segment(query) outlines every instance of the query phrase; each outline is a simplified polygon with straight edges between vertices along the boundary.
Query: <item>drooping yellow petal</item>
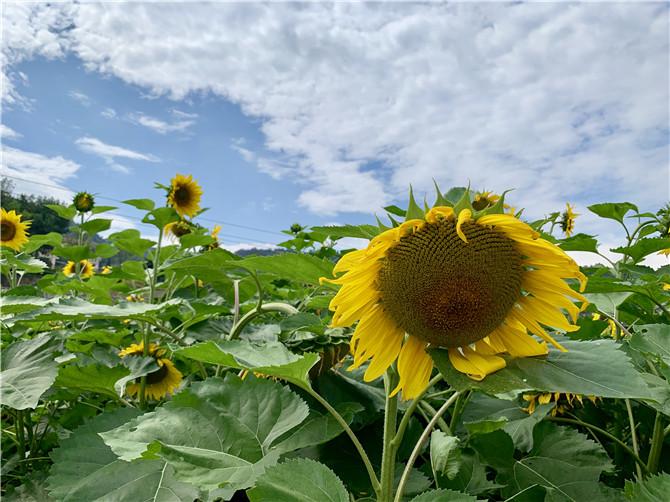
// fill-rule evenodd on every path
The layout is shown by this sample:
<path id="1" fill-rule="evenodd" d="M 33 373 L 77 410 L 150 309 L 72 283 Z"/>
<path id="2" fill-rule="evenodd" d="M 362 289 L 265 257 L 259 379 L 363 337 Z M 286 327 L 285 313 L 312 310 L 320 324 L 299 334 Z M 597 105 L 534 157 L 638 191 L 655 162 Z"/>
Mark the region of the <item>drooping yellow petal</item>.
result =
<path id="1" fill-rule="evenodd" d="M 418 396 L 426 387 L 429 381 L 433 366 L 432 360 L 425 350 L 427 344 L 416 337 L 408 336 L 402 348 L 398 361 L 398 372 L 400 380 L 397 386 L 393 391 L 391 396 L 402 390 L 402 395 L 405 400 L 412 399 Z"/>
<path id="2" fill-rule="evenodd" d="M 426 216 L 426 220 L 430 223 L 434 223 L 441 219 L 451 219 L 455 217 L 454 211 L 452 207 L 444 206 L 436 206 L 429 210 Z"/>
<path id="3" fill-rule="evenodd" d="M 544 355 L 548 354 L 548 349 L 545 343 L 538 342 L 530 335 L 523 331 L 519 330 L 507 325 L 503 324 L 496 330 L 495 334 L 505 346 L 507 352 L 514 357 L 530 357 Z"/>
<path id="4" fill-rule="evenodd" d="M 469 209 L 462 209 L 458 215 L 456 230 L 458 235 L 462 240 L 463 242 L 468 243 L 467 238 L 462 230 L 462 225 L 463 223 L 471 220 L 472 214 Z"/>
<path id="5" fill-rule="evenodd" d="M 454 368 L 476 380 L 482 380 L 485 376 L 506 367 L 506 361 L 501 357 L 493 355 L 486 356 L 478 353 L 468 347 L 459 348 L 448 349 L 449 358 Z"/>

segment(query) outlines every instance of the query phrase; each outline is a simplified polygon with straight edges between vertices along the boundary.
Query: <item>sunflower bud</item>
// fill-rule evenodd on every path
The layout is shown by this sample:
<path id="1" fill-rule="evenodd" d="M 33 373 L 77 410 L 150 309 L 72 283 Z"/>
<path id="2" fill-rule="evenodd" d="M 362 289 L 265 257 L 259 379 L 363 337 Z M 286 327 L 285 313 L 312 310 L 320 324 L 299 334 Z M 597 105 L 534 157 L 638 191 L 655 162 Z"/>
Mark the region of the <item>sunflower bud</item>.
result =
<path id="1" fill-rule="evenodd" d="M 84 213 L 88 212 L 92 210 L 95 204 L 94 196 L 87 192 L 79 192 L 74 196 L 73 203 L 75 207 L 80 213 Z"/>

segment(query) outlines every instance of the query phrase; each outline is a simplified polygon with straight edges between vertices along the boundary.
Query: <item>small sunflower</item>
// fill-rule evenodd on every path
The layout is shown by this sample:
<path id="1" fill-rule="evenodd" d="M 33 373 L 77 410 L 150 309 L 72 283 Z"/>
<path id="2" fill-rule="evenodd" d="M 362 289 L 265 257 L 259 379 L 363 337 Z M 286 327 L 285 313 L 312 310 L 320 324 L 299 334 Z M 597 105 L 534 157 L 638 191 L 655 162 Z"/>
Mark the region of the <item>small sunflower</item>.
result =
<path id="1" fill-rule="evenodd" d="M 530 414 L 534 413 L 537 405 L 547 404 L 552 402 L 556 404 L 551 411 L 551 416 L 561 415 L 572 409 L 576 400 L 581 405 L 583 405 L 584 396 L 580 394 L 553 392 L 555 393 L 529 393 L 523 395 L 523 399 L 529 403 L 527 407 L 521 409 Z M 598 399 L 596 396 L 591 395 L 585 397 L 595 405 Z"/>
<path id="2" fill-rule="evenodd" d="M 202 189 L 195 180 L 193 180 L 192 175 L 184 176 L 178 173 L 171 181 L 170 189 L 168 195 L 168 204 L 174 208 L 181 217 L 185 216 L 192 217 L 200 211 L 200 200 L 203 193 Z"/>
<path id="3" fill-rule="evenodd" d="M 77 210 L 81 213 L 85 213 L 91 211 L 95 204 L 95 200 L 93 195 L 87 192 L 78 192 L 73 199 L 73 204 Z"/>
<path id="4" fill-rule="evenodd" d="M 18 214 L 13 210 L 8 212 L 2 207 L 0 219 L 0 246 L 4 247 L 8 247 L 18 252 L 28 241 L 28 237 L 27 230 L 31 223 L 30 221 L 21 221 L 22 215 Z"/>
<path id="5" fill-rule="evenodd" d="M 179 238 L 192 232 L 193 227 L 191 223 L 181 218 L 180 220 L 166 224 L 164 228 L 164 233 Z"/>
<path id="6" fill-rule="evenodd" d="M 71 277 L 78 273 L 80 277 L 84 279 L 92 277 L 95 273 L 93 264 L 88 260 L 81 260 L 78 264 L 73 261 L 68 261 L 66 265 L 62 269 L 63 274 L 68 277 Z"/>
<path id="7" fill-rule="evenodd" d="M 158 400 L 174 392 L 180 385 L 183 377 L 181 373 L 174 365 L 171 360 L 163 357 L 166 351 L 155 344 L 151 343 L 149 347 L 149 356 L 155 359 L 159 369 L 147 375 L 146 390 L 146 395 L 154 400 Z M 142 341 L 138 344 L 132 344 L 119 352 L 119 357 L 136 356 L 143 356 L 144 352 L 144 346 Z M 133 383 L 126 386 L 126 393 L 131 396 L 138 394 L 140 389 L 140 384 L 139 379 Z"/>
<path id="8" fill-rule="evenodd" d="M 101 271 L 100 273 L 103 275 L 107 275 L 112 273 L 112 267 L 110 266 L 104 266 Z"/>
<path id="9" fill-rule="evenodd" d="M 126 296 L 126 301 L 131 302 L 144 302 L 145 300 L 142 294 L 130 294 Z"/>
<path id="10" fill-rule="evenodd" d="M 477 380 L 506 366 L 506 361 L 497 354 L 507 353 L 514 357 L 540 356 L 549 353 L 546 344 L 535 340 L 529 332 L 561 350 L 566 350 L 550 336 L 542 325 L 567 331 L 580 329 L 565 318 L 564 309 L 575 323 L 580 310 L 573 302 L 578 299 L 586 307 L 586 299 L 567 284 L 563 279 L 578 278 L 583 292 L 586 279 L 575 262 L 563 251 L 511 214 L 503 214 L 504 196 L 494 206 L 478 212 L 472 207 L 468 193 L 452 208 L 438 191 L 438 205 L 425 213 L 414 203 L 412 214 L 422 214 L 374 237 L 365 249 L 351 252 L 342 257 L 334 268 L 334 274 L 345 273 L 333 280 L 323 280 L 342 286 L 329 305 L 333 314 L 332 327 L 345 327 L 359 321 L 350 343 L 355 368 L 371 360 L 363 379 L 370 381 L 380 377 L 396 359 L 400 381 L 393 393 L 402 390 L 404 399 L 415 398 L 428 383 L 434 364 L 425 349 L 435 347 L 447 348 L 451 362 L 457 370 Z"/>
<path id="11" fill-rule="evenodd" d="M 214 239 L 214 242 L 213 242 L 207 246 L 207 249 L 210 250 L 218 248 L 220 245 L 218 235 L 222 228 L 220 225 L 215 225 L 215 226 L 211 232 L 210 236 Z"/>
<path id="12" fill-rule="evenodd" d="M 574 212 L 574 206 L 566 202 L 566 210 L 562 213 L 560 222 L 561 228 L 567 237 L 571 236 L 574 230 L 575 220 L 579 214 Z"/>
<path id="13" fill-rule="evenodd" d="M 605 330 L 610 337 L 617 339 L 618 329 L 617 325 L 613 319 L 606 317 L 606 319 L 608 326 Z M 592 313 L 592 319 L 596 321 L 601 320 L 602 318 L 600 313 Z"/>

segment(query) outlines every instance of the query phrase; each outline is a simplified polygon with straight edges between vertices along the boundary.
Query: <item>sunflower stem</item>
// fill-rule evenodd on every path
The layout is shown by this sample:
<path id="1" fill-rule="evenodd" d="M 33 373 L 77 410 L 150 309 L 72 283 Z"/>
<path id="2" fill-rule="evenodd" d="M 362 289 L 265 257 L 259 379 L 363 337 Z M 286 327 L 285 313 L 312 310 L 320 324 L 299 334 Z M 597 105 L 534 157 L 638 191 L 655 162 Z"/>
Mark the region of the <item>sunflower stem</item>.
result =
<path id="1" fill-rule="evenodd" d="M 451 405 L 457 400 L 461 393 L 456 392 L 442 405 L 430 421 L 417 442 L 407 462 L 403 472 L 395 495 L 394 502 L 401 502 L 405 487 L 407 483 L 413 466 L 421 451 L 438 421 Z"/>
<path id="2" fill-rule="evenodd" d="M 631 439 L 634 452 L 639 459 L 639 450 L 636 430 L 636 426 L 631 404 L 630 399 L 626 398 L 624 401 L 626 406 L 631 432 Z M 640 463 L 636 463 L 636 468 L 637 474 L 640 479 L 642 478 L 642 473 Z"/>
<path id="3" fill-rule="evenodd" d="M 347 422 L 331 404 L 315 391 L 311 386 L 308 385 L 301 388 L 307 392 L 323 406 L 336 420 L 344 430 L 351 440 L 358 452 L 365 466 L 373 488 L 379 499 L 381 486 L 372 464 L 365 450 L 357 437 Z"/>
<path id="4" fill-rule="evenodd" d="M 281 312 L 290 315 L 294 315 L 299 312 L 296 308 L 288 304 L 279 302 L 272 302 L 258 305 L 246 314 L 240 318 L 239 322 L 232 327 L 229 337 L 230 341 L 239 338 L 241 332 L 247 324 L 249 324 L 252 320 L 266 312 Z"/>
<path id="5" fill-rule="evenodd" d="M 380 502 L 390 502 L 393 493 L 395 466 L 395 461 L 397 449 L 395 445 L 398 405 L 398 395 L 389 396 L 398 383 L 398 376 L 392 365 L 390 366 L 384 376 L 385 400 L 384 428 L 382 457 L 381 468 L 381 493 L 378 498 Z"/>
<path id="6" fill-rule="evenodd" d="M 650 450 L 647 461 L 647 467 L 650 474 L 656 474 L 658 471 L 660 459 L 664 441 L 664 434 L 662 416 L 660 412 L 657 411 L 654 424 Z"/>
<path id="7" fill-rule="evenodd" d="M 16 420 L 15 425 L 17 442 L 18 452 L 20 459 L 25 459 L 25 436 L 23 414 L 23 410 L 16 410 Z"/>
<path id="8" fill-rule="evenodd" d="M 420 408 L 424 410 L 430 416 L 435 416 L 437 412 L 427 401 L 423 400 L 419 404 Z M 445 433 L 452 436 L 451 429 L 445 420 L 441 416 L 437 422 L 437 426 Z"/>
<path id="9" fill-rule="evenodd" d="M 415 411 L 421 400 L 429 389 L 439 382 L 443 377 L 439 372 L 438 375 L 432 379 L 430 381 L 425 389 L 410 403 L 405 412 L 397 429 L 397 431 L 392 441 L 393 446 L 397 449 L 400 445 L 407 427 L 408 427 L 411 417 Z"/>
<path id="10" fill-rule="evenodd" d="M 149 286 L 149 303 L 153 304 L 155 293 L 157 278 L 159 271 L 160 252 L 163 238 L 163 228 L 160 228 L 155 252 L 153 262 L 153 273 L 151 274 Z M 146 394 L 147 376 L 143 375 L 140 379 L 139 400 L 140 408 L 144 409 L 146 405 Z M 143 357 L 149 357 L 149 344 L 150 324 L 147 322 L 143 335 Z"/>

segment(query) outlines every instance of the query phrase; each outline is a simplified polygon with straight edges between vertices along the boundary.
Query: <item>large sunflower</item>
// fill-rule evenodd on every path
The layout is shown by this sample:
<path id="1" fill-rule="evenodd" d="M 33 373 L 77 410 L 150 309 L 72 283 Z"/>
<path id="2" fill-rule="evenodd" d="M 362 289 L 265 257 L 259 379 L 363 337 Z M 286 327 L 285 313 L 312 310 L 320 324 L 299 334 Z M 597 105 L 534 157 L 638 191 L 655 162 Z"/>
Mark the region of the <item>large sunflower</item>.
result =
<path id="1" fill-rule="evenodd" d="M 24 244 L 28 242 L 28 237 L 27 230 L 31 223 L 30 221 L 21 221 L 22 216 L 13 210 L 8 212 L 2 207 L 0 219 L 0 246 L 4 247 L 8 247 L 18 252 Z"/>
<path id="2" fill-rule="evenodd" d="M 181 217 L 185 216 L 192 217 L 200 211 L 200 200 L 203 193 L 202 189 L 195 180 L 193 180 L 192 175 L 186 176 L 178 174 L 171 180 L 170 189 L 168 195 L 168 202 L 176 211 Z"/>
<path id="3" fill-rule="evenodd" d="M 561 228 L 567 237 L 571 236 L 574 230 L 575 222 L 576 217 L 580 215 L 574 212 L 574 206 L 566 202 L 566 210 L 562 213 L 560 223 Z"/>
<path id="4" fill-rule="evenodd" d="M 88 260 L 84 259 L 79 261 L 79 276 L 84 279 L 92 277 L 95 273 L 94 269 L 94 265 Z M 68 277 L 71 277 L 77 273 L 77 264 L 73 261 L 68 261 L 62 270 L 63 274 Z"/>
<path id="5" fill-rule="evenodd" d="M 172 361 L 164 357 L 165 350 L 160 348 L 155 344 L 151 343 L 149 347 L 149 356 L 155 359 L 159 369 L 147 375 L 146 395 L 154 400 L 158 400 L 174 392 L 180 386 L 182 379 L 182 375 L 180 371 L 176 369 Z M 119 352 L 119 357 L 136 356 L 142 356 L 144 353 L 144 346 L 142 341 L 138 344 L 132 344 Z M 126 393 L 131 396 L 136 395 L 140 389 L 140 383 L 137 381 L 126 386 Z"/>
<path id="6" fill-rule="evenodd" d="M 499 354 L 506 353 L 514 357 L 538 356 L 548 353 L 547 345 L 534 339 L 528 332 L 564 351 L 542 325 L 568 331 L 579 329 L 565 318 L 563 309 L 575 320 L 580 310 L 572 301 L 579 300 L 586 307 L 586 299 L 563 280 L 577 278 L 583 291 L 586 279 L 574 261 L 558 247 L 543 239 L 529 226 L 510 214 L 504 214 L 504 196 L 492 206 L 480 211 L 474 210 L 468 191 L 453 208 L 438 192 L 438 205 L 424 213 L 413 203 L 412 218 L 394 228 L 387 229 L 371 240 L 367 248 L 346 254 L 335 266 L 334 273 L 346 272 L 330 282 L 342 286 L 329 305 L 334 312 L 332 326 L 344 327 L 359 321 L 351 341 L 355 368 L 371 360 L 364 377 L 367 382 L 379 378 L 396 359 L 400 381 L 393 393 L 402 390 L 405 400 L 417 396 L 426 386 L 433 368 L 432 360 L 425 350 L 429 347 L 447 347 L 451 362 L 456 369 L 478 380 L 507 365 Z"/>

